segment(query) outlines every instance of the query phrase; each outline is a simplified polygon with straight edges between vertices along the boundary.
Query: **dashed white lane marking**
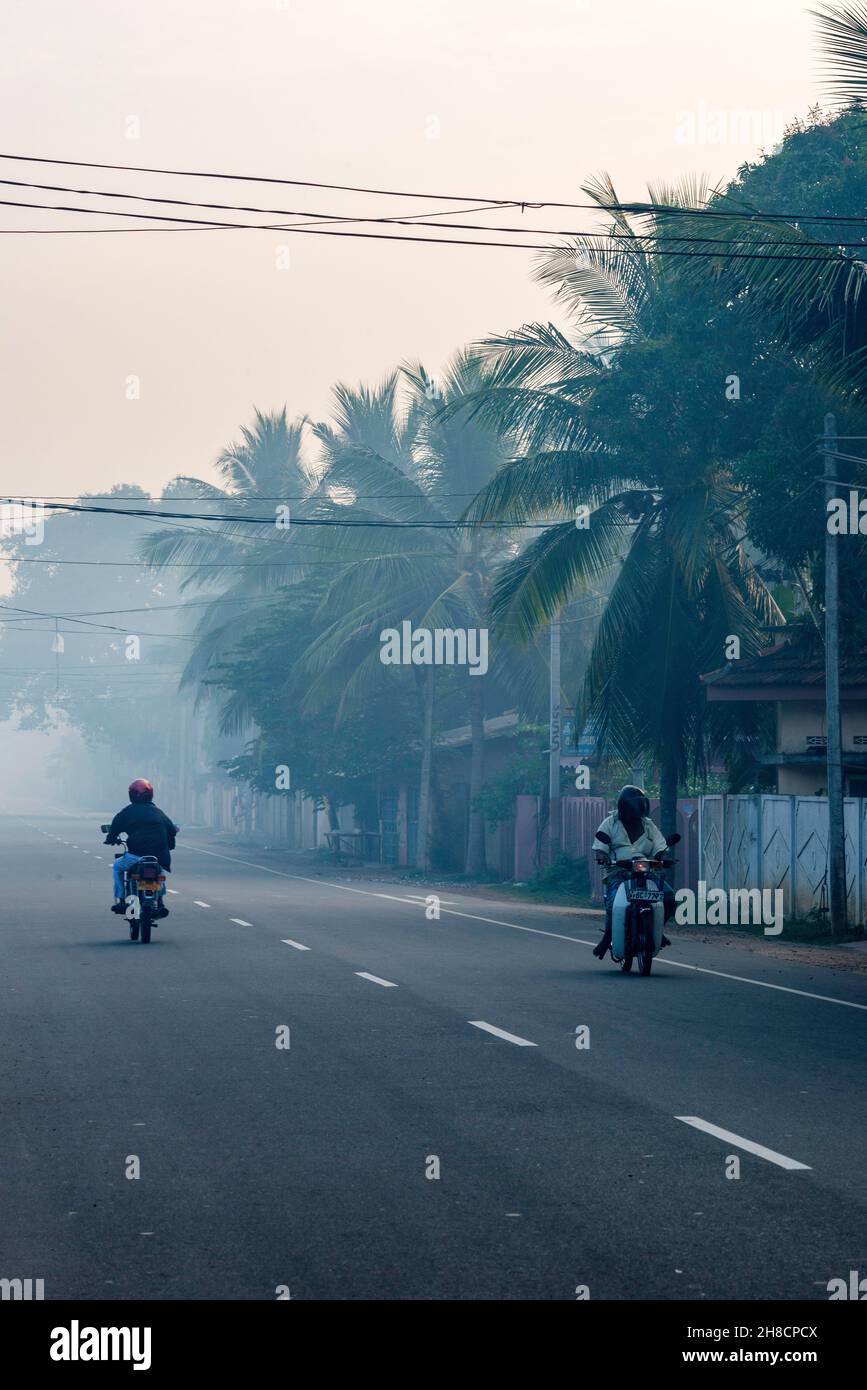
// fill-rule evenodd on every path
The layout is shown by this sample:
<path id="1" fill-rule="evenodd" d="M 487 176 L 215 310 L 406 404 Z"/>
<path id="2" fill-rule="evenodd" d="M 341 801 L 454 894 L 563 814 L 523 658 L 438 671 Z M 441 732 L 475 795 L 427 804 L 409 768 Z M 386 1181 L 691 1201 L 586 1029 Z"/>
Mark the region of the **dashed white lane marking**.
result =
<path id="1" fill-rule="evenodd" d="M 357 976 L 384 987 L 398 987 L 395 983 L 386 980 L 366 972 L 354 972 Z"/>
<path id="2" fill-rule="evenodd" d="M 820 1001 L 867 1011 L 867 1005 L 755 979 L 669 959 L 657 962 L 660 967 L 681 968 L 695 972 Z M 403 900 L 395 895 L 373 892 L 334 882 L 293 874 L 191 845 L 184 845 L 185 849 L 286 878 L 366 896 L 391 899 L 398 902 Z M 519 931 L 593 947 L 597 942 L 535 928 L 447 908 L 447 915 L 508 928 Z"/>
<path id="3" fill-rule="evenodd" d="M 283 944 L 286 944 L 300 951 L 310 951 L 309 947 L 290 939 L 281 939 Z"/>
<path id="4" fill-rule="evenodd" d="M 536 1047 L 537 1044 L 501 1029 L 484 1021 L 475 1021 L 469 1020 L 470 1025 L 487 1032 L 497 1037 L 519 1046 L 530 1047 Z"/>
<path id="5" fill-rule="evenodd" d="M 727 1143 L 751 1153 L 787 1170 L 801 1170 L 810 1171 L 809 1165 L 794 1160 L 755 1142 L 737 1135 L 732 1132 L 712 1124 L 698 1117 L 674 1116 L 677 1120 L 723 1140 Z"/>
<path id="6" fill-rule="evenodd" d="M 229 919 L 233 923 L 247 927 L 251 927 L 254 925 L 247 921 L 233 917 Z"/>
<path id="7" fill-rule="evenodd" d="M 203 908 L 209 908 L 211 905 L 199 900 L 194 900 L 194 904 Z"/>
<path id="8" fill-rule="evenodd" d="M 179 891 L 180 890 L 174 890 L 168 887 L 167 892 L 170 894 L 174 895 L 178 895 Z"/>
<path id="9" fill-rule="evenodd" d="M 103 856 L 99 855 L 94 855 L 95 858 L 101 860 L 103 859 Z"/>

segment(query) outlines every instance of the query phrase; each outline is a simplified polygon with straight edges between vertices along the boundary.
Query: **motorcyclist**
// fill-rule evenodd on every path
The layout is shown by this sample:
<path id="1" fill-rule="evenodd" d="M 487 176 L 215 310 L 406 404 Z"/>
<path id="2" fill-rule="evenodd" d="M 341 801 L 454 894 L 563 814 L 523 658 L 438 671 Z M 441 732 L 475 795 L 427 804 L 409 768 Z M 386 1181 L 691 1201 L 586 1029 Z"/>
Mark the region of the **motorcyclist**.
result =
<path id="1" fill-rule="evenodd" d="M 153 802 L 154 788 L 148 779 L 139 778 L 132 781 L 128 788 L 129 804 L 114 816 L 105 840 L 105 844 L 118 844 L 121 832 L 127 832 L 126 851 L 114 861 L 114 900 L 111 910 L 122 915 L 126 910 L 123 894 L 125 870 L 134 866 L 143 856 L 155 856 L 166 873 L 171 871 L 171 852 L 175 847 L 178 828 Z M 159 917 L 168 916 L 168 909 L 162 906 L 154 914 Z"/>
<path id="2" fill-rule="evenodd" d="M 597 861 L 609 864 L 609 854 L 616 860 L 628 860 L 635 854 L 657 859 L 668 850 L 668 841 L 649 816 L 649 800 L 644 789 L 626 784 L 619 793 L 616 810 L 603 820 L 597 830 L 592 847 L 596 853 Z M 603 937 L 592 952 L 601 961 L 611 947 L 612 933 L 612 907 L 618 887 L 629 874 L 629 870 L 610 866 L 604 878 L 605 926 Z M 674 893 L 670 885 L 664 882 L 664 921 L 668 921 L 675 911 Z M 663 935 L 660 949 L 670 945 L 668 938 Z"/>

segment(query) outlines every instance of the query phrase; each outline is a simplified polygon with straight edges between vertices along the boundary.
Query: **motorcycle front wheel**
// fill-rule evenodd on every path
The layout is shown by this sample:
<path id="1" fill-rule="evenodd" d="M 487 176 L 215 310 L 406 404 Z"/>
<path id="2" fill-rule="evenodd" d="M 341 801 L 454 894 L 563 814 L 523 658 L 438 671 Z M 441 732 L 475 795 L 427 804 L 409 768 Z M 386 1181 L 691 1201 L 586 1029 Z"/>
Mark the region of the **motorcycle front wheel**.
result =
<path id="1" fill-rule="evenodd" d="M 654 952 L 654 928 L 653 913 L 646 911 L 641 914 L 641 918 L 638 928 L 640 945 L 637 955 L 639 971 L 642 976 L 649 976 L 651 972 Z"/>
<path id="2" fill-rule="evenodd" d="M 625 925 L 624 954 L 620 964 L 621 972 L 626 973 L 631 972 L 634 957 L 633 942 L 633 923 L 631 913 Z"/>

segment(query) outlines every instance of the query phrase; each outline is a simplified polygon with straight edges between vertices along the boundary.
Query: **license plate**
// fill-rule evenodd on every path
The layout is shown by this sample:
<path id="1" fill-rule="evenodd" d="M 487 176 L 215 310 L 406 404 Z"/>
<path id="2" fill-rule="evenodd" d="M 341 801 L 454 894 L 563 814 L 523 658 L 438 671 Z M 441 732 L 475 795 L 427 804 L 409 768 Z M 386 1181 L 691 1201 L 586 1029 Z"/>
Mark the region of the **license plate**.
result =
<path id="1" fill-rule="evenodd" d="M 663 894 L 657 890 L 639 889 L 634 889 L 629 894 L 629 900 L 635 901 L 658 902 L 662 900 Z"/>

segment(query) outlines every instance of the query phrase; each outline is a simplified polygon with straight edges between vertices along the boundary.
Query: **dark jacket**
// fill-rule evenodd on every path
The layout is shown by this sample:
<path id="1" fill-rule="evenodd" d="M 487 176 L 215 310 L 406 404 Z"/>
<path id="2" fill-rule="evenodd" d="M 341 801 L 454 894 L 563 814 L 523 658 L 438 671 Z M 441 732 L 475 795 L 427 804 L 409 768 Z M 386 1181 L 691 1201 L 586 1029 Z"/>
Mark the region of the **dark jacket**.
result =
<path id="1" fill-rule="evenodd" d="M 154 855 L 164 869 L 171 870 L 171 851 L 175 846 L 176 826 L 154 803 L 130 803 L 114 816 L 107 838 L 106 843 L 116 843 L 120 832 L 127 832 L 127 851 L 138 856 Z"/>

